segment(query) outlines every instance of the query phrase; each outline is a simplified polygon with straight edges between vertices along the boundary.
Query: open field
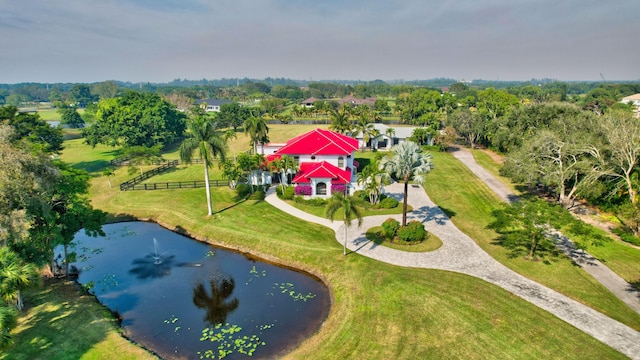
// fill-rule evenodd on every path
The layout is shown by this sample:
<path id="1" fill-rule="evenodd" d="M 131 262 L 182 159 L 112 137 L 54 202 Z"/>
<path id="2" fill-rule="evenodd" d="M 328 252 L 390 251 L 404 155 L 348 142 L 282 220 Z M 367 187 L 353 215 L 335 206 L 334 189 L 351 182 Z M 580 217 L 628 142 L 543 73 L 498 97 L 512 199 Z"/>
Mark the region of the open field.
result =
<path id="1" fill-rule="evenodd" d="M 228 188 L 217 188 L 213 190 L 214 216 L 207 218 L 204 189 L 173 191 L 142 191 L 120 192 L 115 185 L 111 189 L 97 166 L 115 156 L 114 149 L 108 148 L 88 150 L 79 145 L 65 149 L 61 157 L 77 166 L 91 168 L 96 176 L 92 180 L 91 196 L 94 206 L 110 213 L 111 219 L 132 217 L 152 219 L 170 228 L 180 228 L 198 238 L 219 245 L 247 252 L 313 273 L 325 281 L 332 291 L 333 305 L 329 317 L 320 331 L 287 357 L 294 358 L 333 359 L 339 358 L 398 359 L 433 358 L 497 359 L 508 358 L 625 358 L 621 354 L 544 311 L 498 287 L 465 275 L 443 271 L 397 267 L 352 254 L 344 257 L 332 231 L 323 227 L 302 222 L 260 201 L 239 202 Z M 548 265 L 508 258 L 504 249 L 491 244 L 493 234 L 484 228 L 490 211 L 500 203 L 483 184 L 476 182 L 465 167 L 448 154 L 434 152 L 435 170 L 427 178 L 426 188 L 429 194 L 452 218 L 454 222 L 493 256 L 517 271 L 595 308 L 639 330 L 640 318 L 585 273 L 563 259 Z M 27 327 L 21 327 L 18 333 L 22 342 L 38 338 Z M 114 185 L 128 178 L 126 169 L 118 168 L 112 180 Z M 58 346 L 74 346 L 73 342 L 59 341 Z M 277 139 L 275 126 L 272 130 L 273 141 Z M 195 171 L 202 172 L 202 167 L 194 164 Z M 14 358 L 11 351 L 6 358 Z"/>

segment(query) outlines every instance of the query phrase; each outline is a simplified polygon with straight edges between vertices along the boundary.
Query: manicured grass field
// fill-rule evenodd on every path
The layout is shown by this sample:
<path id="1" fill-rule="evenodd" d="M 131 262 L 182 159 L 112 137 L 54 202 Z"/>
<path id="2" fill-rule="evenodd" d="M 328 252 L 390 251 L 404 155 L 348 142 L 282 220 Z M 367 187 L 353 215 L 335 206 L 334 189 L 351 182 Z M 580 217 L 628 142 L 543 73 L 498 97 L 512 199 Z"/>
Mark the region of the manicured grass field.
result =
<path id="1" fill-rule="evenodd" d="M 110 213 L 111 218 L 150 218 L 170 228 L 179 228 L 202 240 L 246 252 L 313 273 L 325 281 L 331 289 L 333 302 L 330 315 L 319 332 L 289 354 L 288 358 L 338 359 L 355 358 L 370 359 L 463 358 L 467 359 L 510 358 L 544 359 L 553 358 L 625 358 L 621 354 L 546 312 L 498 287 L 469 276 L 443 271 L 397 267 L 353 254 L 342 256 L 342 247 L 328 228 L 299 221 L 262 201 L 239 201 L 228 187 L 213 190 L 214 216 L 207 218 L 204 189 L 172 191 L 121 191 L 109 187 L 106 178 L 97 175 L 92 181 L 91 196 L 94 206 Z M 491 244 L 493 234 L 484 229 L 489 213 L 499 202 L 483 184 L 475 182 L 467 169 L 448 154 L 434 152 L 435 171 L 427 177 L 426 187 L 430 196 L 450 214 L 457 225 L 500 261 L 530 277 L 584 302 L 637 329 L 640 325 L 639 317 L 583 272 L 564 259 L 549 265 L 507 258 L 504 249 Z M 60 157 L 81 167 L 96 164 L 80 147 L 69 147 Z M 20 343 L 38 342 L 37 329 L 26 326 L 29 317 L 22 317 L 16 336 Z M 88 356 L 89 346 L 61 339 L 50 346 L 62 352 L 67 348 L 78 348 Z M 120 355 L 115 346 L 108 349 L 100 348 L 95 358 Z M 103 149 L 92 155 L 102 162 L 114 155 Z M 113 182 L 127 179 L 126 169 L 117 169 Z M 16 358 L 20 344 L 7 352 L 6 358 Z M 105 313 L 95 311 L 100 320 L 109 319 Z M 51 300 L 48 306 L 59 306 L 60 300 Z M 97 346 L 102 343 L 98 340 L 86 340 Z M 83 306 L 69 311 L 82 311 Z"/>

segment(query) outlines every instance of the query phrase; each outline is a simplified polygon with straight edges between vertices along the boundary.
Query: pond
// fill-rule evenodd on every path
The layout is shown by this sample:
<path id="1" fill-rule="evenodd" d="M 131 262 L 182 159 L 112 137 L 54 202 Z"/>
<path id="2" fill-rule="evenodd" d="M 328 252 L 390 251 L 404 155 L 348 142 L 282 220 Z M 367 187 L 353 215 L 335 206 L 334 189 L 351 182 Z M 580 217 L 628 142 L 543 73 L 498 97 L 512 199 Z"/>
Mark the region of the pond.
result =
<path id="1" fill-rule="evenodd" d="M 78 281 L 103 304 L 119 316 L 126 336 L 166 359 L 228 358 L 233 359 L 278 357 L 297 347 L 301 342 L 315 333 L 329 314 L 330 296 L 327 288 L 318 280 L 308 275 L 203 243 L 164 229 L 156 224 L 141 222 L 126 222 L 103 225 L 106 237 L 90 238 L 81 231 L 76 236 L 74 250 L 77 254 L 75 265 L 79 272 Z"/>

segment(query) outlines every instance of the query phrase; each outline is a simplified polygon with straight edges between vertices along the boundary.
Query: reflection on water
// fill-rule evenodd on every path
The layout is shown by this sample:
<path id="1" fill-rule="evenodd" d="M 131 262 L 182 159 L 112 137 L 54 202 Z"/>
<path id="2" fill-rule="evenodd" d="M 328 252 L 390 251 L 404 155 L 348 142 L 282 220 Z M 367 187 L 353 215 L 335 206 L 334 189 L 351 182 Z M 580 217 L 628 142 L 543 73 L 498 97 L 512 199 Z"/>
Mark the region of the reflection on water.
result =
<path id="1" fill-rule="evenodd" d="M 128 272 L 140 279 L 154 278 L 158 278 L 169 275 L 171 271 L 175 257 L 174 255 L 166 256 L 160 256 L 153 254 L 149 254 L 141 258 L 135 259 L 132 262 L 133 268 Z"/>
<path id="2" fill-rule="evenodd" d="M 328 314 L 330 303 L 329 291 L 320 282 L 304 274 L 251 259 L 241 254 L 213 247 L 166 230 L 154 224 L 137 222 L 104 225 L 106 238 L 88 238 L 82 230 L 76 236 L 77 267 L 81 270 L 78 281 L 96 295 L 99 301 L 122 317 L 122 326 L 127 336 L 157 353 L 163 358 L 197 359 L 208 356 L 215 358 L 240 359 L 250 355 L 254 358 L 270 358 L 279 357 L 316 332 Z"/>
<path id="3" fill-rule="evenodd" d="M 197 284 L 193 291 L 193 302 L 196 307 L 207 310 L 204 318 L 206 322 L 213 326 L 226 322 L 227 315 L 236 309 L 239 304 L 239 300 L 235 297 L 227 302 L 233 292 L 235 287 L 235 283 L 233 279 L 228 279 L 224 278 L 219 283 L 214 279 L 210 280 L 209 284 L 212 292 L 210 297 L 203 283 Z"/>

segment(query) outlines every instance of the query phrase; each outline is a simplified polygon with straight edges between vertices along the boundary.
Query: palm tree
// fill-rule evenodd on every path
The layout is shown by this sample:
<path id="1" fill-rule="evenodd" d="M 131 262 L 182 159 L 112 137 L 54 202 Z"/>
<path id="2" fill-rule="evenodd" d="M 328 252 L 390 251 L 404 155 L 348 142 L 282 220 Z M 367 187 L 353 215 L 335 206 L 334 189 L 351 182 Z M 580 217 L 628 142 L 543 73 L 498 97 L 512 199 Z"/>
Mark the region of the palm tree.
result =
<path id="1" fill-rule="evenodd" d="M 38 274 L 38 270 L 35 265 L 23 262 L 16 253 L 5 247 L 0 247 L 0 298 L 8 305 L 12 305 L 20 312 L 23 308 L 23 299 L 21 293 L 22 290 L 36 283 L 39 278 Z M 0 308 L 4 305 L 0 303 Z"/>
<path id="2" fill-rule="evenodd" d="M 424 184 L 424 175 L 431 171 L 434 167 L 432 154 L 428 153 L 423 153 L 419 145 L 411 141 L 405 141 L 391 148 L 393 156 L 385 158 L 381 161 L 380 167 L 385 169 L 388 173 L 392 174 L 399 180 L 404 181 L 404 190 L 403 209 L 402 226 L 406 226 L 407 201 L 408 191 L 408 185 L 409 181 L 413 181 L 419 184 Z"/>
<path id="3" fill-rule="evenodd" d="M 211 295 L 208 294 L 204 284 L 201 283 L 197 284 L 193 291 L 193 295 L 192 299 L 194 304 L 198 307 L 206 310 L 205 321 L 209 322 L 212 326 L 226 322 L 227 316 L 239 306 L 239 301 L 236 297 L 229 301 L 226 300 L 232 295 L 236 284 L 232 278 L 228 279 L 224 278 L 219 283 L 214 279 L 210 280 Z"/>
<path id="4" fill-rule="evenodd" d="M 281 163 L 283 175 L 283 181 L 288 187 L 289 183 L 287 176 L 288 173 L 295 174 L 298 170 L 298 166 L 294 158 L 288 155 L 283 155 L 281 158 Z"/>
<path id="5" fill-rule="evenodd" d="M 373 163 L 366 166 L 364 168 L 361 172 L 357 173 L 357 183 L 364 186 L 364 190 L 369 194 L 370 203 L 374 205 L 379 203 L 382 192 L 382 188 L 386 179 L 390 176 L 380 167 L 379 160 L 375 159 Z"/>
<path id="6" fill-rule="evenodd" d="M 356 218 L 358 221 L 358 227 L 362 226 L 363 216 L 357 204 L 358 203 L 357 199 L 352 196 L 345 196 L 343 193 L 339 192 L 333 194 L 325 209 L 325 216 L 333 221 L 334 216 L 339 209 L 343 209 L 344 233 L 344 240 L 343 255 L 346 255 L 347 231 L 347 227 L 351 225 L 352 219 Z"/>
<path id="7" fill-rule="evenodd" d="M 332 130 L 342 134 L 346 134 L 352 130 L 352 126 L 349 113 L 342 108 L 338 110 L 331 110 L 329 116 L 331 123 L 329 127 Z"/>
<path id="8" fill-rule="evenodd" d="M 365 112 L 360 115 L 354 127 L 354 135 L 362 134 L 363 140 L 362 147 L 362 151 L 364 151 L 367 144 L 371 139 L 375 136 L 376 130 L 373 124 L 371 123 L 367 113 Z"/>
<path id="9" fill-rule="evenodd" d="M 184 140 L 180 147 L 180 157 L 182 162 L 190 163 L 192 158 L 193 152 L 197 150 L 200 158 L 203 160 L 208 211 L 208 215 L 212 216 L 212 208 L 208 169 L 213 165 L 213 159 L 218 158 L 224 162 L 226 156 L 227 144 L 225 139 L 221 133 L 216 129 L 213 122 L 202 117 L 197 117 L 187 123 L 187 127 L 191 137 Z"/>
<path id="10" fill-rule="evenodd" d="M 243 124 L 245 134 L 249 134 L 254 151 L 258 143 L 261 143 L 264 147 L 264 143 L 269 141 L 268 135 L 269 129 L 264 118 L 258 117 L 250 116 Z M 264 148 L 262 152 L 264 154 Z"/>
<path id="11" fill-rule="evenodd" d="M 11 335 L 11 331 L 17 324 L 17 319 L 18 313 L 15 308 L 0 305 L 0 350 L 6 348 L 12 344 L 13 342 Z"/>

